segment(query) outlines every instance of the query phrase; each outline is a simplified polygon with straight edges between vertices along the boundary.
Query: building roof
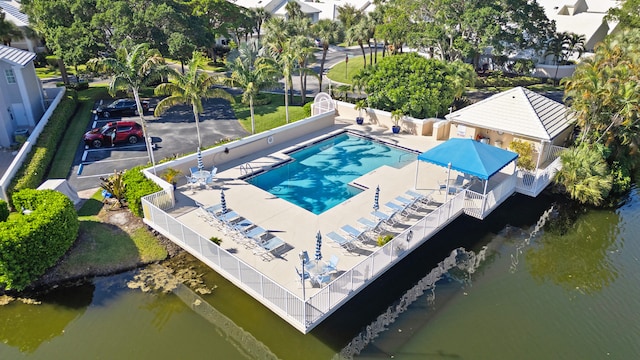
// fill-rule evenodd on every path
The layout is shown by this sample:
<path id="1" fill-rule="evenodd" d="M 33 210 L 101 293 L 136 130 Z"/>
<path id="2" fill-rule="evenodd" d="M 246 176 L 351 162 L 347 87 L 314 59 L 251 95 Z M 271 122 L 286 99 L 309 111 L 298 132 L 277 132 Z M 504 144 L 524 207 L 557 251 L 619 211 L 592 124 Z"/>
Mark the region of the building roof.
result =
<path id="1" fill-rule="evenodd" d="M 373 10 L 375 7 L 372 0 L 324 0 L 321 2 L 307 2 L 300 0 L 297 2 L 300 3 L 302 11 L 307 14 L 315 13 L 319 13 L 319 19 L 326 19 L 337 20 L 337 12 L 336 8 L 339 6 L 351 5 L 367 13 Z M 284 15 L 284 6 L 288 0 L 227 0 L 234 4 L 240 6 L 247 8 L 254 8 L 263 7 L 272 14 Z"/>
<path id="2" fill-rule="evenodd" d="M 28 16 L 20 11 L 20 4 L 14 0 L 0 0 L 0 8 L 7 14 L 6 19 L 14 24 L 19 27 L 25 27 L 29 25 L 29 21 Z"/>
<path id="3" fill-rule="evenodd" d="M 8 62 L 13 65 L 24 67 L 31 61 L 35 58 L 36 54 L 31 52 L 11 47 L 0 45 L 0 61 Z"/>
<path id="4" fill-rule="evenodd" d="M 300 5 L 300 9 L 302 13 L 309 15 L 309 14 L 320 13 L 321 11 L 305 2 L 296 0 L 291 0 L 293 1 L 285 1 L 279 4 L 279 6 L 274 9 L 273 14 L 276 15 L 285 16 L 286 14 L 286 4 L 289 2 L 295 2 L 299 4 Z"/>
<path id="5" fill-rule="evenodd" d="M 535 139 L 552 140 L 570 126 L 574 120 L 574 116 L 568 112 L 568 108 L 563 104 L 521 87 L 517 87 L 507 91 L 497 94 L 445 116 L 450 121 L 462 124 L 515 134 Z"/>

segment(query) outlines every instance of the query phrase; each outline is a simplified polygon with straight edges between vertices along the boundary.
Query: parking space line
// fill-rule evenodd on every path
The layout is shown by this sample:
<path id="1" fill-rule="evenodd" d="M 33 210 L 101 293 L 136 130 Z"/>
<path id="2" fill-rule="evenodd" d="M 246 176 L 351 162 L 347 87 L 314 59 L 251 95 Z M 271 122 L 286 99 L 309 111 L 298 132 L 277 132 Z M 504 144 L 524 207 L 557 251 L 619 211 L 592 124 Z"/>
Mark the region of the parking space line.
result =
<path id="1" fill-rule="evenodd" d="M 95 178 L 98 177 L 107 177 L 113 175 L 113 173 L 107 173 L 103 174 L 91 175 L 82 176 L 78 176 L 77 179 Z"/>
<path id="2" fill-rule="evenodd" d="M 91 161 L 85 162 L 84 160 L 82 164 L 86 165 L 91 164 L 97 163 L 114 162 L 120 162 L 128 160 L 142 159 L 146 159 L 148 157 L 146 156 L 143 156 L 139 157 L 132 157 L 121 159 L 109 159 L 93 161 Z"/>
<path id="3" fill-rule="evenodd" d="M 88 154 L 89 153 L 85 150 L 83 153 L 82 160 L 82 162 L 86 161 L 86 158 Z"/>
<path id="4" fill-rule="evenodd" d="M 87 151 L 95 152 L 98 151 L 110 151 L 123 149 L 127 149 L 143 147 L 147 146 L 145 144 L 141 142 L 140 144 L 123 146 L 114 147 L 110 147 L 108 146 L 103 148 L 93 149 L 88 149 L 84 151 Z"/>

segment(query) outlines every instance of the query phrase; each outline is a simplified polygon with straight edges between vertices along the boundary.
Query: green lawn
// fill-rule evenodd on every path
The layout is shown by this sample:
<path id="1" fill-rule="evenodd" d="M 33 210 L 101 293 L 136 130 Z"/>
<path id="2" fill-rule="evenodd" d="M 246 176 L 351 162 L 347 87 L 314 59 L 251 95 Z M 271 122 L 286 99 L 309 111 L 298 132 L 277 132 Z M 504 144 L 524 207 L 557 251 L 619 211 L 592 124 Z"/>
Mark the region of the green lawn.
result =
<path id="1" fill-rule="evenodd" d="M 76 151 L 89 122 L 93 116 L 91 112 L 94 102 L 98 99 L 105 99 L 110 98 L 104 85 L 100 87 L 90 87 L 89 89 L 78 92 L 79 105 L 73 117 L 55 156 L 48 177 L 51 178 L 67 178 L 70 170 L 72 166 Z"/>
<path id="2" fill-rule="evenodd" d="M 167 251 L 160 245 L 155 237 L 143 226 L 134 231 L 131 235 L 120 228 L 107 223 L 101 222 L 97 215 L 103 206 L 101 192 L 97 191 L 91 199 L 87 200 L 78 212 L 80 223 L 79 237 L 82 241 L 77 242 L 74 248 L 55 270 L 60 277 L 71 277 L 81 275 L 89 269 L 97 273 L 108 273 L 117 269 L 133 268 L 141 261 L 146 263 L 166 259 Z M 119 211 L 129 211 L 125 209 Z"/>
<path id="3" fill-rule="evenodd" d="M 271 103 L 266 105 L 254 106 L 255 121 L 256 133 L 262 132 L 286 124 L 286 119 L 284 101 L 284 95 L 280 94 L 265 94 L 271 98 Z M 232 106 L 236 116 L 245 130 L 251 132 L 251 124 L 250 109 L 248 105 L 242 104 L 240 95 L 238 96 L 235 103 Z M 300 102 L 300 97 L 294 97 L 293 105 L 289 104 L 289 113 L 290 123 L 307 117 L 302 106 L 297 106 Z"/>
<path id="4" fill-rule="evenodd" d="M 61 73 L 58 68 L 54 68 L 49 66 L 43 67 L 35 67 L 36 75 L 41 79 L 49 78 L 54 77 L 61 77 Z M 68 75 L 76 75 L 75 67 L 66 65 Z M 83 73 L 86 69 L 86 65 L 82 64 L 83 65 L 78 65 L 78 72 Z"/>
<path id="5" fill-rule="evenodd" d="M 352 79 L 355 74 L 364 67 L 364 61 L 362 56 L 357 56 L 353 57 L 349 57 L 348 63 L 345 63 L 345 61 L 340 62 L 333 66 L 326 76 L 333 81 L 346 84 L 352 84 Z"/>

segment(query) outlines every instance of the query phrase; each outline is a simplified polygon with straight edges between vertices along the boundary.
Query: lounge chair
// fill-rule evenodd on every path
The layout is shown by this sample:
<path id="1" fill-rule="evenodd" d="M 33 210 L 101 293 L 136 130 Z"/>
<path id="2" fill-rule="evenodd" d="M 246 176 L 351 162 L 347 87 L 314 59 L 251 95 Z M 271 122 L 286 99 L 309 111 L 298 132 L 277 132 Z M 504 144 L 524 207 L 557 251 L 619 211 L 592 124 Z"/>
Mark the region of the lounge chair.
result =
<path id="1" fill-rule="evenodd" d="M 392 212 L 394 213 L 388 214 L 384 213 L 378 210 L 376 210 L 370 213 L 373 215 L 373 216 L 381 221 L 381 225 L 383 224 L 391 227 L 398 223 L 399 222 L 394 219 L 394 217 L 397 213 L 397 211 Z"/>
<path id="2" fill-rule="evenodd" d="M 414 199 L 416 203 L 419 203 L 425 205 L 430 205 L 433 200 L 432 195 L 433 191 L 430 193 L 425 195 L 411 190 L 408 190 L 404 193 Z"/>
<path id="3" fill-rule="evenodd" d="M 367 230 L 361 230 L 354 227 L 350 225 L 346 225 L 342 227 L 341 226 L 341 230 L 348 234 L 350 236 L 355 240 L 357 241 L 358 240 L 363 236 L 366 231 Z"/>
<path id="4" fill-rule="evenodd" d="M 260 244 L 260 246 L 253 251 L 254 255 L 261 256 L 263 261 L 269 261 L 275 257 L 275 252 L 283 247 L 287 244 L 283 240 L 277 237 L 272 237 L 272 238 Z"/>
<path id="5" fill-rule="evenodd" d="M 357 220 L 357 221 L 364 226 L 365 226 L 366 230 L 372 232 L 376 234 L 381 234 L 382 230 L 380 225 L 382 224 L 382 220 L 379 220 L 373 221 L 367 218 L 361 218 Z"/>
<path id="6" fill-rule="evenodd" d="M 321 287 L 324 285 L 328 284 L 331 280 L 331 275 L 329 274 L 321 274 L 311 279 L 313 284 L 319 284 L 317 285 Z"/>
<path id="7" fill-rule="evenodd" d="M 405 218 L 409 216 L 410 212 L 408 211 L 409 205 L 400 205 L 392 202 L 388 202 L 384 205 L 394 211 L 397 214 Z"/>
<path id="8" fill-rule="evenodd" d="M 197 167 L 190 167 L 190 172 L 192 176 L 194 173 L 199 171 L 199 168 Z"/>
<path id="9" fill-rule="evenodd" d="M 353 244 L 352 245 L 352 240 L 344 238 L 344 237 L 334 232 L 330 232 L 326 234 L 327 237 L 332 240 L 337 244 L 348 251 L 352 251 L 355 248 Z"/>

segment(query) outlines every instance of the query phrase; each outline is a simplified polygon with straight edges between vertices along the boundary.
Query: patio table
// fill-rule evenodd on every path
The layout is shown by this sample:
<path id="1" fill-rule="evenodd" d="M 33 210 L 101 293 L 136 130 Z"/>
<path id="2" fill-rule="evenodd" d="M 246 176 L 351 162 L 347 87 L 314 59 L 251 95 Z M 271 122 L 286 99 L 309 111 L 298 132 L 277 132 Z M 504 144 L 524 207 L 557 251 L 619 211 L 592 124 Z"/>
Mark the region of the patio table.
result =
<path id="1" fill-rule="evenodd" d="M 207 170 L 200 170 L 192 173 L 192 178 L 199 183 L 204 184 L 211 174 L 211 172 Z"/>

